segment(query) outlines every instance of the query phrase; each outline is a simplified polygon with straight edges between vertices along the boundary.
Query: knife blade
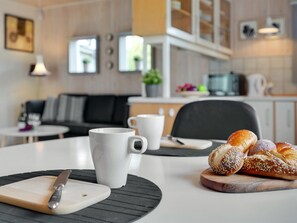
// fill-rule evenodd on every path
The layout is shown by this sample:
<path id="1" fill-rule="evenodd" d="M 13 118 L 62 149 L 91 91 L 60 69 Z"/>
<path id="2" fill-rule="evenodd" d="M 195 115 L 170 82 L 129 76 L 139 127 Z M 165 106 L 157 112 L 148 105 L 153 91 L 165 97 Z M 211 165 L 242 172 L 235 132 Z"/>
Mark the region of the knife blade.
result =
<path id="1" fill-rule="evenodd" d="M 72 170 L 65 170 L 61 172 L 57 178 L 53 186 L 54 191 L 50 198 L 48 202 L 48 206 L 50 209 L 54 209 L 57 208 L 60 202 L 62 194 L 62 191 L 67 182 L 68 179 L 70 174 L 71 174 Z"/>
<path id="2" fill-rule="evenodd" d="M 184 143 L 177 138 L 174 137 L 170 135 L 167 135 L 168 139 L 173 142 L 180 145 L 186 145 Z"/>

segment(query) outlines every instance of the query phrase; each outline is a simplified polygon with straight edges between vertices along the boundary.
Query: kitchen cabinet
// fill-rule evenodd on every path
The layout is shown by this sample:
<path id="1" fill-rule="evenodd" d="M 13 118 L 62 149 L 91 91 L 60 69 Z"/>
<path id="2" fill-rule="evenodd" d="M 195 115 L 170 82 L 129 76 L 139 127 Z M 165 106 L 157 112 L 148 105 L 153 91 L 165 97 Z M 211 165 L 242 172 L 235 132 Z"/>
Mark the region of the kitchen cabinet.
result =
<path id="1" fill-rule="evenodd" d="M 212 0 L 200 0 L 199 3 L 199 36 L 200 38 L 212 43 L 214 43 L 215 39 L 214 36 L 215 30 L 215 26 L 214 21 L 215 21 L 214 17 L 215 13 L 214 1 Z"/>
<path id="2" fill-rule="evenodd" d="M 296 136 L 295 138 L 296 130 L 296 117 L 297 115 L 295 111 L 295 102 L 291 101 L 276 101 L 278 100 L 272 101 L 273 100 L 265 101 L 248 100 L 244 101 L 254 107 L 258 115 L 261 127 L 262 133 L 262 138 L 270 140 L 276 142 L 287 142 L 295 144 Z"/>
<path id="3" fill-rule="evenodd" d="M 178 104 L 172 103 L 173 104 L 161 103 L 132 103 L 130 109 L 130 115 L 128 116 L 135 116 L 139 114 L 157 114 L 164 115 L 165 119 L 164 127 L 163 136 L 165 136 L 171 133 L 171 131 L 176 115 L 179 110 L 183 105 L 183 104 L 176 103 Z"/>
<path id="4" fill-rule="evenodd" d="M 230 49 L 231 48 L 230 41 L 230 6 L 230 1 L 226 0 L 199 0 L 199 32 L 198 36 L 201 41 L 205 40 L 210 43 L 215 44 L 221 49 L 225 48 Z"/>
<path id="5" fill-rule="evenodd" d="M 244 102 L 250 105 L 255 109 L 259 119 L 262 136 L 263 139 L 268 139 L 272 141 L 274 141 L 274 106 L 273 101 L 253 101 L 255 100 L 249 101 L 250 100 Z"/>
<path id="6" fill-rule="evenodd" d="M 186 40 L 193 41 L 195 40 L 195 23 L 194 25 L 195 15 L 193 9 L 195 1 L 193 0 L 133 0 L 133 21 L 132 25 L 133 29 L 133 34 L 144 36 L 154 36 L 166 34 L 173 35 Z"/>
<path id="7" fill-rule="evenodd" d="M 221 0 L 220 3 L 220 17 L 219 36 L 219 45 L 227 48 L 231 48 L 231 42 L 230 38 L 231 32 L 230 26 L 231 27 L 230 21 L 231 15 L 231 9 L 230 2 L 226 0 Z"/>
<path id="8" fill-rule="evenodd" d="M 160 48 L 162 51 L 162 66 L 161 71 L 163 75 L 163 80 L 162 97 L 168 98 L 171 96 L 170 69 L 171 48 L 172 46 L 191 51 L 208 56 L 224 60 L 229 60 L 232 53 L 230 46 L 230 10 L 231 4 L 229 0 L 133 0 L 133 12 L 132 33 L 135 35 L 143 36 L 144 44 L 143 49 L 143 73 L 147 72 L 147 49 L 148 45 Z M 145 96 L 144 86 L 142 86 L 142 95 Z"/>
<path id="9" fill-rule="evenodd" d="M 206 48 L 211 49 L 214 51 L 222 51 L 226 54 L 231 55 L 230 45 L 230 9 L 231 5 L 229 0 L 133 0 L 133 17 L 132 30 L 133 34 L 143 36 L 143 37 L 152 36 L 168 35 L 200 45 L 199 51 L 202 53 L 209 54 Z M 226 48 L 224 51 L 222 47 Z"/>
<path id="10" fill-rule="evenodd" d="M 293 102 L 275 102 L 275 141 L 278 142 L 288 142 L 294 144 L 295 144 L 295 103 Z"/>

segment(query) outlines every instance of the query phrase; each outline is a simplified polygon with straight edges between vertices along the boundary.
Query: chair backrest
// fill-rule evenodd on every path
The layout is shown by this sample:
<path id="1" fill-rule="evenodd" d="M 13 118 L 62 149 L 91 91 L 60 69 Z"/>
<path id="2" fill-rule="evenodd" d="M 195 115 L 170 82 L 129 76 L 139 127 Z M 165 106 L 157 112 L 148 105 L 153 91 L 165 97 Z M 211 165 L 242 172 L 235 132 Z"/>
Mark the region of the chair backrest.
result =
<path id="1" fill-rule="evenodd" d="M 260 140 L 261 136 L 261 132 L 258 118 L 255 110 L 249 105 L 243 102 L 237 101 L 215 100 L 207 100 L 203 101 L 198 101 L 186 104 L 180 109 L 176 117 L 172 130 L 171 135 L 184 138 L 205 139 L 214 139 L 225 140 L 234 132 L 241 129 L 246 129 L 254 132 Z"/>

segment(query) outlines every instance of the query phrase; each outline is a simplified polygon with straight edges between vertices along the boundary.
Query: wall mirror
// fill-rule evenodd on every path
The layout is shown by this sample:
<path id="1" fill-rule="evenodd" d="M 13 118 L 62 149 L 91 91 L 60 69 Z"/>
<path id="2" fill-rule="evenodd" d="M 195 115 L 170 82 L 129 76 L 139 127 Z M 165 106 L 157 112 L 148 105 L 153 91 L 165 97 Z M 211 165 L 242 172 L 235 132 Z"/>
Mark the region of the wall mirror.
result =
<path id="1" fill-rule="evenodd" d="M 138 72 L 142 71 L 143 67 L 143 62 L 142 58 L 143 52 L 143 38 L 139 36 L 135 35 L 133 35 L 130 33 L 122 33 L 119 35 L 118 42 L 118 66 L 119 72 Z M 147 70 L 151 69 L 154 65 L 154 49 L 152 46 L 148 45 L 147 52 Z"/>
<path id="2" fill-rule="evenodd" d="M 99 73 L 99 37 L 97 36 L 85 36 L 83 37 L 76 37 L 72 38 L 69 42 L 68 51 L 68 72 L 71 74 L 94 74 Z"/>

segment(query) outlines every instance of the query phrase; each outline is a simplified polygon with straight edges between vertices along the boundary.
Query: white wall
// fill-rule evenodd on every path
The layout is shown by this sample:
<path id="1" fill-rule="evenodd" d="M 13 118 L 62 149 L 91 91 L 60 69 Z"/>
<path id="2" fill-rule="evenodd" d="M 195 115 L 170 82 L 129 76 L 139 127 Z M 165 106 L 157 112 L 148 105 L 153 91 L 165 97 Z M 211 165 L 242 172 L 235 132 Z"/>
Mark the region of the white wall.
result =
<path id="1" fill-rule="evenodd" d="M 36 9 L 16 3 L 10 0 L 0 0 L 0 104 L 1 102 L 0 111 L 1 116 L 0 119 L 0 128 L 16 125 L 16 120 L 20 109 L 20 105 L 27 100 L 37 98 L 37 89 L 38 79 L 28 76 L 30 64 L 35 62 L 35 53 L 30 53 L 18 51 L 6 50 L 4 44 L 5 33 L 4 26 L 4 16 L 6 13 L 15 15 L 26 18 L 33 19 L 37 24 L 36 17 Z"/>

